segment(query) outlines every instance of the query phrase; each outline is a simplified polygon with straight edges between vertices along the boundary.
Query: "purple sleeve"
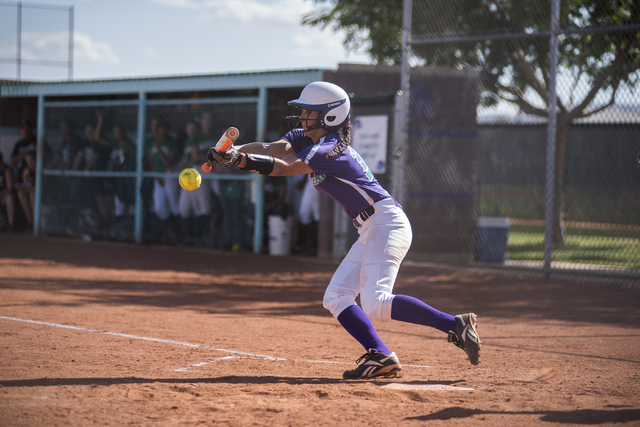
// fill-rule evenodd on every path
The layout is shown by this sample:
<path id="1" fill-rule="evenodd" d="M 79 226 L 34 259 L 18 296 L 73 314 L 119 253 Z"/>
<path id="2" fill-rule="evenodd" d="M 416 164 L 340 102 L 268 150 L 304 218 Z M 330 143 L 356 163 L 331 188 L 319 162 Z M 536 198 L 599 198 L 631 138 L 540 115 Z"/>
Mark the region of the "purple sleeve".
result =
<path id="1" fill-rule="evenodd" d="M 301 160 L 310 166 L 314 173 L 319 174 L 333 174 L 339 169 L 340 161 L 338 158 L 327 157 L 324 155 L 332 150 L 337 142 L 337 135 L 333 133 L 329 133 L 322 138 L 315 145 L 312 140 L 304 135 L 301 130 L 295 129 L 282 138 L 289 142 L 296 153 L 295 155 Z"/>

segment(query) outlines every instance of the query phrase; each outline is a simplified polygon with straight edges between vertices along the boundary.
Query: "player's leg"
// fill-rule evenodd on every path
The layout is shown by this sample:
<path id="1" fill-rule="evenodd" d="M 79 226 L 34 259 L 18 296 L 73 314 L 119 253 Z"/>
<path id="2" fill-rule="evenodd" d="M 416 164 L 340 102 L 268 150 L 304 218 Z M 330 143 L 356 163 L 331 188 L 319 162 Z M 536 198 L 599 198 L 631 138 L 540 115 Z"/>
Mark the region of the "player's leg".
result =
<path id="1" fill-rule="evenodd" d="M 476 315 L 471 313 L 455 316 L 440 311 L 411 296 L 391 294 L 402 261 L 411 243 L 411 228 L 405 214 L 397 207 L 382 207 L 364 224 L 363 233 L 367 234 L 366 245 L 363 256 L 361 302 L 364 310 L 372 319 L 395 320 L 418 324 L 435 328 L 449 334 L 449 341 L 464 349 L 473 365 L 478 363 L 480 348 L 480 342 L 476 329 Z"/>
<path id="2" fill-rule="evenodd" d="M 209 189 L 205 186 L 201 186 L 201 187 L 193 191 L 194 195 L 194 204 L 193 208 L 196 216 L 206 216 L 210 215 L 211 211 L 211 202 L 210 193 Z"/>
<path id="3" fill-rule="evenodd" d="M 194 225 L 196 233 L 194 239 L 201 244 L 206 245 L 210 233 L 209 222 L 211 215 L 211 194 L 209 188 L 206 186 L 202 186 L 195 190 L 194 201 L 195 221 Z"/>
<path id="4" fill-rule="evenodd" d="M 179 212 L 179 222 L 180 240 L 184 242 L 185 241 L 189 244 L 193 243 L 194 237 L 192 227 L 190 227 L 191 220 L 190 216 L 193 211 L 193 207 L 194 205 L 192 192 L 182 189 L 180 190 L 178 206 Z"/>
<path id="5" fill-rule="evenodd" d="M 324 304 L 325 308 L 329 309 L 348 333 L 358 341 L 367 352 L 356 361 L 360 364 L 356 369 L 345 371 L 343 375 L 344 379 L 372 378 L 383 376 L 396 376 L 402 368 L 395 354 L 390 351 L 379 336 L 371 320 L 359 306 L 354 302 L 359 292 L 360 274 L 364 245 L 362 236 L 353 246 L 335 273 L 325 293 Z"/>
<path id="6" fill-rule="evenodd" d="M 352 247 L 334 274 L 325 292 L 323 304 L 325 308 L 329 310 L 339 322 L 366 350 L 375 349 L 381 352 L 389 353 L 388 349 L 377 333 L 371 321 L 361 308 L 356 304 L 355 300 L 359 292 L 360 268 L 364 246 L 360 238 Z"/>
<path id="7" fill-rule="evenodd" d="M 158 179 L 154 179 L 153 184 L 153 203 L 154 211 L 156 215 L 160 221 L 165 221 L 169 218 L 169 213 L 166 206 L 165 193 L 164 185 L 159 182 Z"/>
<path id="8" fill-rule="evenodd" d="M 13 230 L 15 215 L 15 209 L 14 198 L 12 193 L 6 193 L 2 198 L 2 203 L 4 204 L 7 215 L 8 225 L 8 232 Z"/>
<path id="9" fill-rule="evenodd" d="M 171 215 L 176 217 L 180 214 L 179 209 L 179 189 L 180 191 L 179 180 L 171 178 L 167 178 L 165 181 L 165 189 L 167 200 L 168 201 Z"/>
<path id="10" fill-rule="evenodd" d="M 363 251 L 361 277 L 360 275 L 361 301 L 362 307 L 369 317 L 375 320 L 391 320 L 392 304 L 394 297 L 392 291 L 402 262 L 410 246 L 412 238 L 411 228 L 408 219 L 401 209 L 395 206 L 392 201 L 388 203 L 384 201 L 376 203 L 376 213 L 368 219 L 360 230 L 365 244 Z"/>
<path id="11" fill-rule="evenodd" d="M 191 196 L 189 191 L 184 190 L 180 190 L 178 206 L 179 213 L 181 218 L 185 219 L 189 217 L 191 212 L 192 207 Z"/>
<path id="12" fill-rule="evenodd" d="M 475 365 L 479 363 L 481 344 L 477 331 L 477 321 L 475 313 L 468 313 L 454 316 L 440 311 L 424 303 L 416 298 L 405 295 L 397 295 L 393 298 L 391 317 L 394 320 L 423 325 L 432 327 L 448 334 L 448 340 L 465 351 L 471 363 Z"/>
<path id="13" fill-rule="evenodd" d="M 20 204 L 30 227 L 34 226 L 33 225 L 33 212 L 30 205 L 30 196 L 29 192 L 27 188 L 21 188 L 18 192 L 18 196 Z"/>

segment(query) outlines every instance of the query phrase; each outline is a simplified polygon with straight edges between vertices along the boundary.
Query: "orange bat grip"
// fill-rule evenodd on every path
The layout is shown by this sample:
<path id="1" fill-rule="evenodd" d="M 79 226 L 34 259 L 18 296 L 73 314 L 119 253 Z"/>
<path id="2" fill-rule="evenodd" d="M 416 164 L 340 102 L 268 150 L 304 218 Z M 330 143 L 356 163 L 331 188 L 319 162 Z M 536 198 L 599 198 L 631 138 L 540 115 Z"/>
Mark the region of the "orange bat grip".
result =
<path id="1" fill-rule="evenodd" d="M 231 146 L 239 136 L 239 132 L 236 127 L 231 127 L 226 130 L 224 134 L 216 144 L 216 151 L 221 152 L 226 152 Z"/>

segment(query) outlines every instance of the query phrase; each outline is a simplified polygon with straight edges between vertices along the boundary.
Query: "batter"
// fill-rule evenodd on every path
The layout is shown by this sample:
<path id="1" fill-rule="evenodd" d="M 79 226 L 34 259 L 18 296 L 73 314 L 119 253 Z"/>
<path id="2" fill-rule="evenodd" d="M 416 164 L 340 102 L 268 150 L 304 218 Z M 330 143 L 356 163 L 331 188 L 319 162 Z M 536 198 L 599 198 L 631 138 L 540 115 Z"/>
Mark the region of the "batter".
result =
<path id="1" fill-rule="evenodd" d="M 364 347 L 366 353 L 357 360 L 358 366 L 343 373 L 345 379 L 373 378 L 380 376 L 396 376 L 402 369 L 395 353 L 389 350 L 376 331 L 370 319 L 395 320 L 429 326 L 448 334 L 448 340 L 464 350 L 473 365 L 479 364 L 480 342 L 476 329 L 476 314 L 470 313 L 454 316 L 437 310 L 415 298 L 392 293 L 400 265 L 410 247 L 412 236 L 410 223 L 402 208 L 378 182 L 362 158 L 351 146 L 350 103 L 348 95 L 339 86 L 326 82 L 314 82 L 305 87 L 299 98 L 287 104 L 301 110 L 300 116 L 293 116 L 302 126 L 291 131 L 278 141 L 270 143 L 251 143 L 220 153 L 213 148 L 208 151 L 209 164 L 219 163 L 272 176 L 309 174 L 316 189 L 334 199 L 350 217 L 360 236 L 334 274 L 325 292 L 323 304 L 346 330 Z M 355 301 L 359 294 L 361 307 Z"/>

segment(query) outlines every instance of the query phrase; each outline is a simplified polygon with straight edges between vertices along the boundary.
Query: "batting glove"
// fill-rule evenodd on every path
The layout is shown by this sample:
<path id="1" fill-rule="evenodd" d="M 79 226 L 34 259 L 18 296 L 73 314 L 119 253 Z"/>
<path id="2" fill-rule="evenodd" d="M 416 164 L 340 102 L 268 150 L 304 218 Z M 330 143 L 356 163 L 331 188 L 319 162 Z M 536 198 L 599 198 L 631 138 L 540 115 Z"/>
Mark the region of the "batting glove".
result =
<path id="1" fill-rule="evenodd" d="M 207 156 L 208 161 L 213 165 L 214 164 L 219 163 L 225 167 L 236 166 L 240 163 L 241 159 L 241 154 L 233 145 L 225 152 L 218 152 L 215 147 L 211 147 L 208 151 Z"/>

